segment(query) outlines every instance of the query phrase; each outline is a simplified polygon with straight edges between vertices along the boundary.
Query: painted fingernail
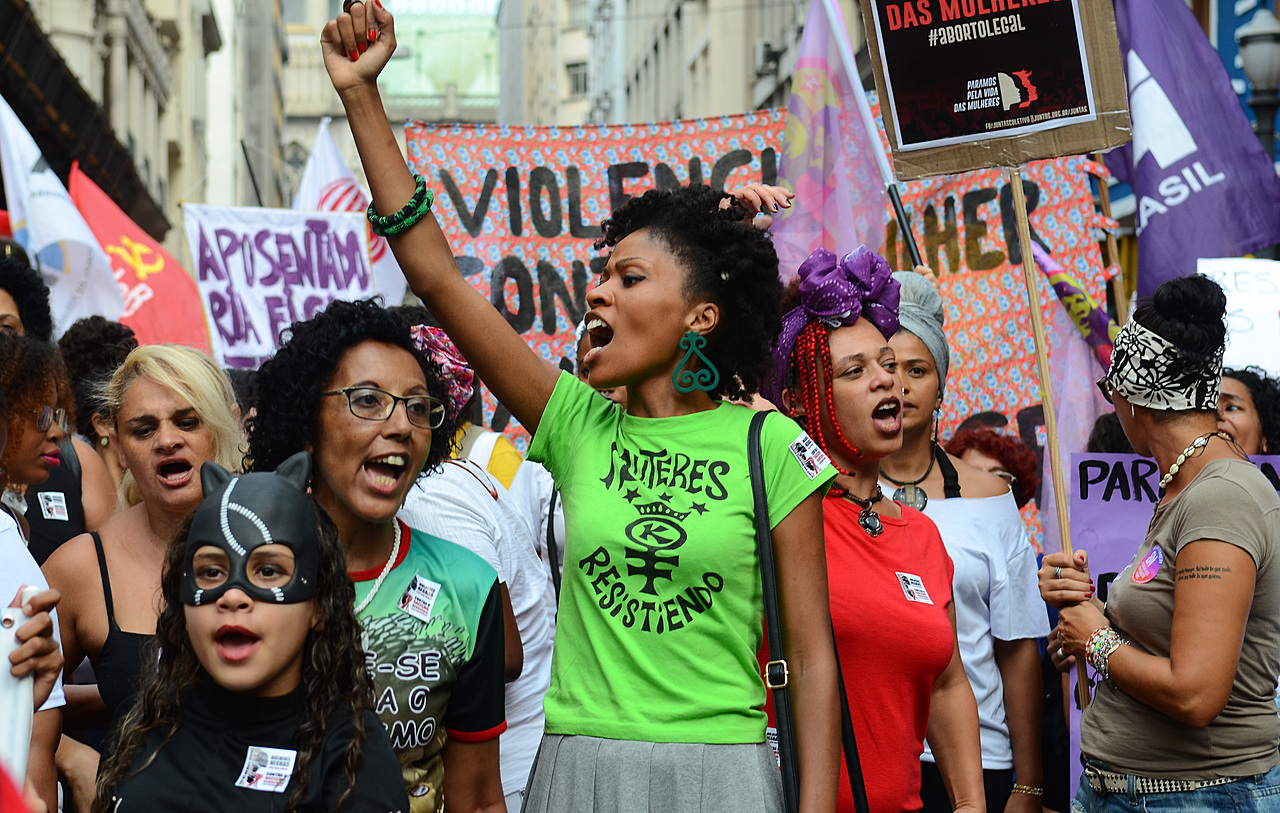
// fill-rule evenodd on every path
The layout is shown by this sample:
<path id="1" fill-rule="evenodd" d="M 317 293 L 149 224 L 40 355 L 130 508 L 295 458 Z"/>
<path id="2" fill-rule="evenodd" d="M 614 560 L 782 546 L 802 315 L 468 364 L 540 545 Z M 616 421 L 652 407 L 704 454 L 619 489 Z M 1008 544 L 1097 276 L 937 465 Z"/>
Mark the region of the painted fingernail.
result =
<path id="1" fill-rule="evenodd" d="M 353 62 L 357 61 L 358 57 L 358 53 L 355 51 L 350 51 L 349 54 L 349 59 Z"/>
<path id="2" fill-rule="evenodd" d="M 384 9 L 384 6 L 381 4 L 380 0 L 374 0 L 375 5 L 380 9 Z"/>
<path id="3" fill-rule="evenodd" d="M 370 29 L 367 34 L 367 39 L 371 42 L 376 41 L 378 32 L 374 29 Z"/>
<path id="4" fill-rule="evenodd" d="M 367 49 L 367 44 L 362 42 L 357 44 L 358 53 L 364 53 Z"/>

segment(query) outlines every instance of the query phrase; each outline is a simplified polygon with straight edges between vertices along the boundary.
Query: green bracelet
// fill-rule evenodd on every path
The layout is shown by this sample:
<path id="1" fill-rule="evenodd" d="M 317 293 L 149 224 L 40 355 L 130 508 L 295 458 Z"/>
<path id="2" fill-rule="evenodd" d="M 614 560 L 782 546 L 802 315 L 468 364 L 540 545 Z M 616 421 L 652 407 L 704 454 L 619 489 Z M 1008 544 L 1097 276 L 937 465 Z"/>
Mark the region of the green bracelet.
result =
<path id="1" fill-rule="evenodd" d="M 379 216 L 372 203 L 368 206 L 367 218 L 375 235 L 386 237 L 397 236 L 416 224 L 431 209 L 434 199 L 433 193 L 427 189 L 425 178 L 414 173 L 416 187 L 414 195 L 400 210 L 386 217 Z"/>

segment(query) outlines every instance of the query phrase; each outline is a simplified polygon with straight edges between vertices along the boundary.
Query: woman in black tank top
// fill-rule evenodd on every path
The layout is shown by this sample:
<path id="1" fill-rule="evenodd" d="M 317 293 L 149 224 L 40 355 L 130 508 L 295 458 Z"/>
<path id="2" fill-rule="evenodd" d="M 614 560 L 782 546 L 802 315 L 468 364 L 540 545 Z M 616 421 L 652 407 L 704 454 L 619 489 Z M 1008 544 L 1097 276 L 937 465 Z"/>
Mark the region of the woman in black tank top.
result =
<path id="1" fill-rule="evenodd" d="M 175 345 L 153 345 L 135 349 L 105 387 L 105 401 L 121 456 L 129 470 L 121 486 L 120 511 L 93 534 L 80 535 L 57 549 L 44 565 L 45 576 L 65 594 L 59 620 L 67 666 L 67 681 L 85 656 L 94 664 L 97 686 L 68 686 L 64 728 L 69 730 L 102 725 L 122 716 L 131 704 L 158 616 L 161 572 L 168 547 L 203 496 L 198 468 L 210 459 L 234 470 L 239 458 L 240 428 L 232 410 L 235 401 L 227 376 L 203 353 Z M 75 760 L 60 752 L 60 761 L 75 787 L 90 788 L 97 757 L 81 752 Z M 101 596 L 93 585 L 102 584 Z"/>

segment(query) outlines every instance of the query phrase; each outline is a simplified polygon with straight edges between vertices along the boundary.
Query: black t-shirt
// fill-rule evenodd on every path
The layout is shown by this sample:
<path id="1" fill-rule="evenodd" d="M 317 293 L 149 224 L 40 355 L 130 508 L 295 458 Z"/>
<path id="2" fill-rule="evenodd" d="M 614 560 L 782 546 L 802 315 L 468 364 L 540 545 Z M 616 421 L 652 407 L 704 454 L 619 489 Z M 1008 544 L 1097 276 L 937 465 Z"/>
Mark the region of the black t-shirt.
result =
<path id="1" fill-rule="evenodd" d="M 303 720 L 305 699 L 302 687 L 280 698 L 250 698 L 226 690 L 207 679 L 183 692 L 181 699 L 183 720 L 174 738 L 155 751 L 161 735 L 155 734 L 131 765 L 143 765 L 154 751 L 156 757 L 138 773 L 129 776 L 113 793 L 112 812 L 159 811 L 259 813 L 284 811 L 296 783 L 291 771 L 297 760 L 293 739 Z M 355 813 L 404 813 L 409 810 L 398 762 L 385 731 L 372 711 L 364 710 L 364 723 L 367 734 L 353 792 L 341 809 Z M 336 810 L 337 801 L 348 787 L 342 759 L 351 735 L 351 724 L 342 706 L 331 717 L 318 755 L 313 759 L 306 795 L 296 811 L 311 813 Z"/>
<path id="2" fill-rule="evenodd" d="M 81 468 L 75 447 L 69 437 L 59 445 L 62 464 L 53 468 L 44 483 L 30 487 L 26 495 L 27 509 L 25 516 L 30 530 L 29 549 L 38 564 L 42 565 L 57 548 L 70 539 L 86 532 L 82 499 Z"/>

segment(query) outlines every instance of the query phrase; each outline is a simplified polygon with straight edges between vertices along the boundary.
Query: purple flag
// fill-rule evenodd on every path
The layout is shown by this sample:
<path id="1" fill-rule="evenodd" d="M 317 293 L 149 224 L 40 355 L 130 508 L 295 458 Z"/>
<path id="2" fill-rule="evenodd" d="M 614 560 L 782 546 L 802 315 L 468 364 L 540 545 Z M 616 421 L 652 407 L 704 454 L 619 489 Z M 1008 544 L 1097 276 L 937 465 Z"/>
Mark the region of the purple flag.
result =
<path id="1" fill-rule="evenodd" d="M 1117 177 L 1133 186 L 1137 205 L 1135 219 L 1139 240 L 1138 295 L 1146 297 L 1167 279 L 1195 274 L 1197 258 L 1240 256 L 1280 242 L 1280 180 L 1240 106 L 1223 65 L 1183 0 L 1115 0 L 1119 42 L 1125 61 L 1134 140 L 1106 156 L 1106 165 Z"/>
<path id="2" fill-rule="evenodd" d="M 797 193 L 791 207 L 777 217 L 771 229 L 783 279 L 788 281 L 813 250 L 822 246 L 842 256 L 862 243 L 879 253 L 884 231 L 885 183 L 891 173 L 861 85 L 853 81 L 853 54 L 839 9 L 831 0 L 811 0 L 797 59 L 780 168 L 780 182 Z"/>

